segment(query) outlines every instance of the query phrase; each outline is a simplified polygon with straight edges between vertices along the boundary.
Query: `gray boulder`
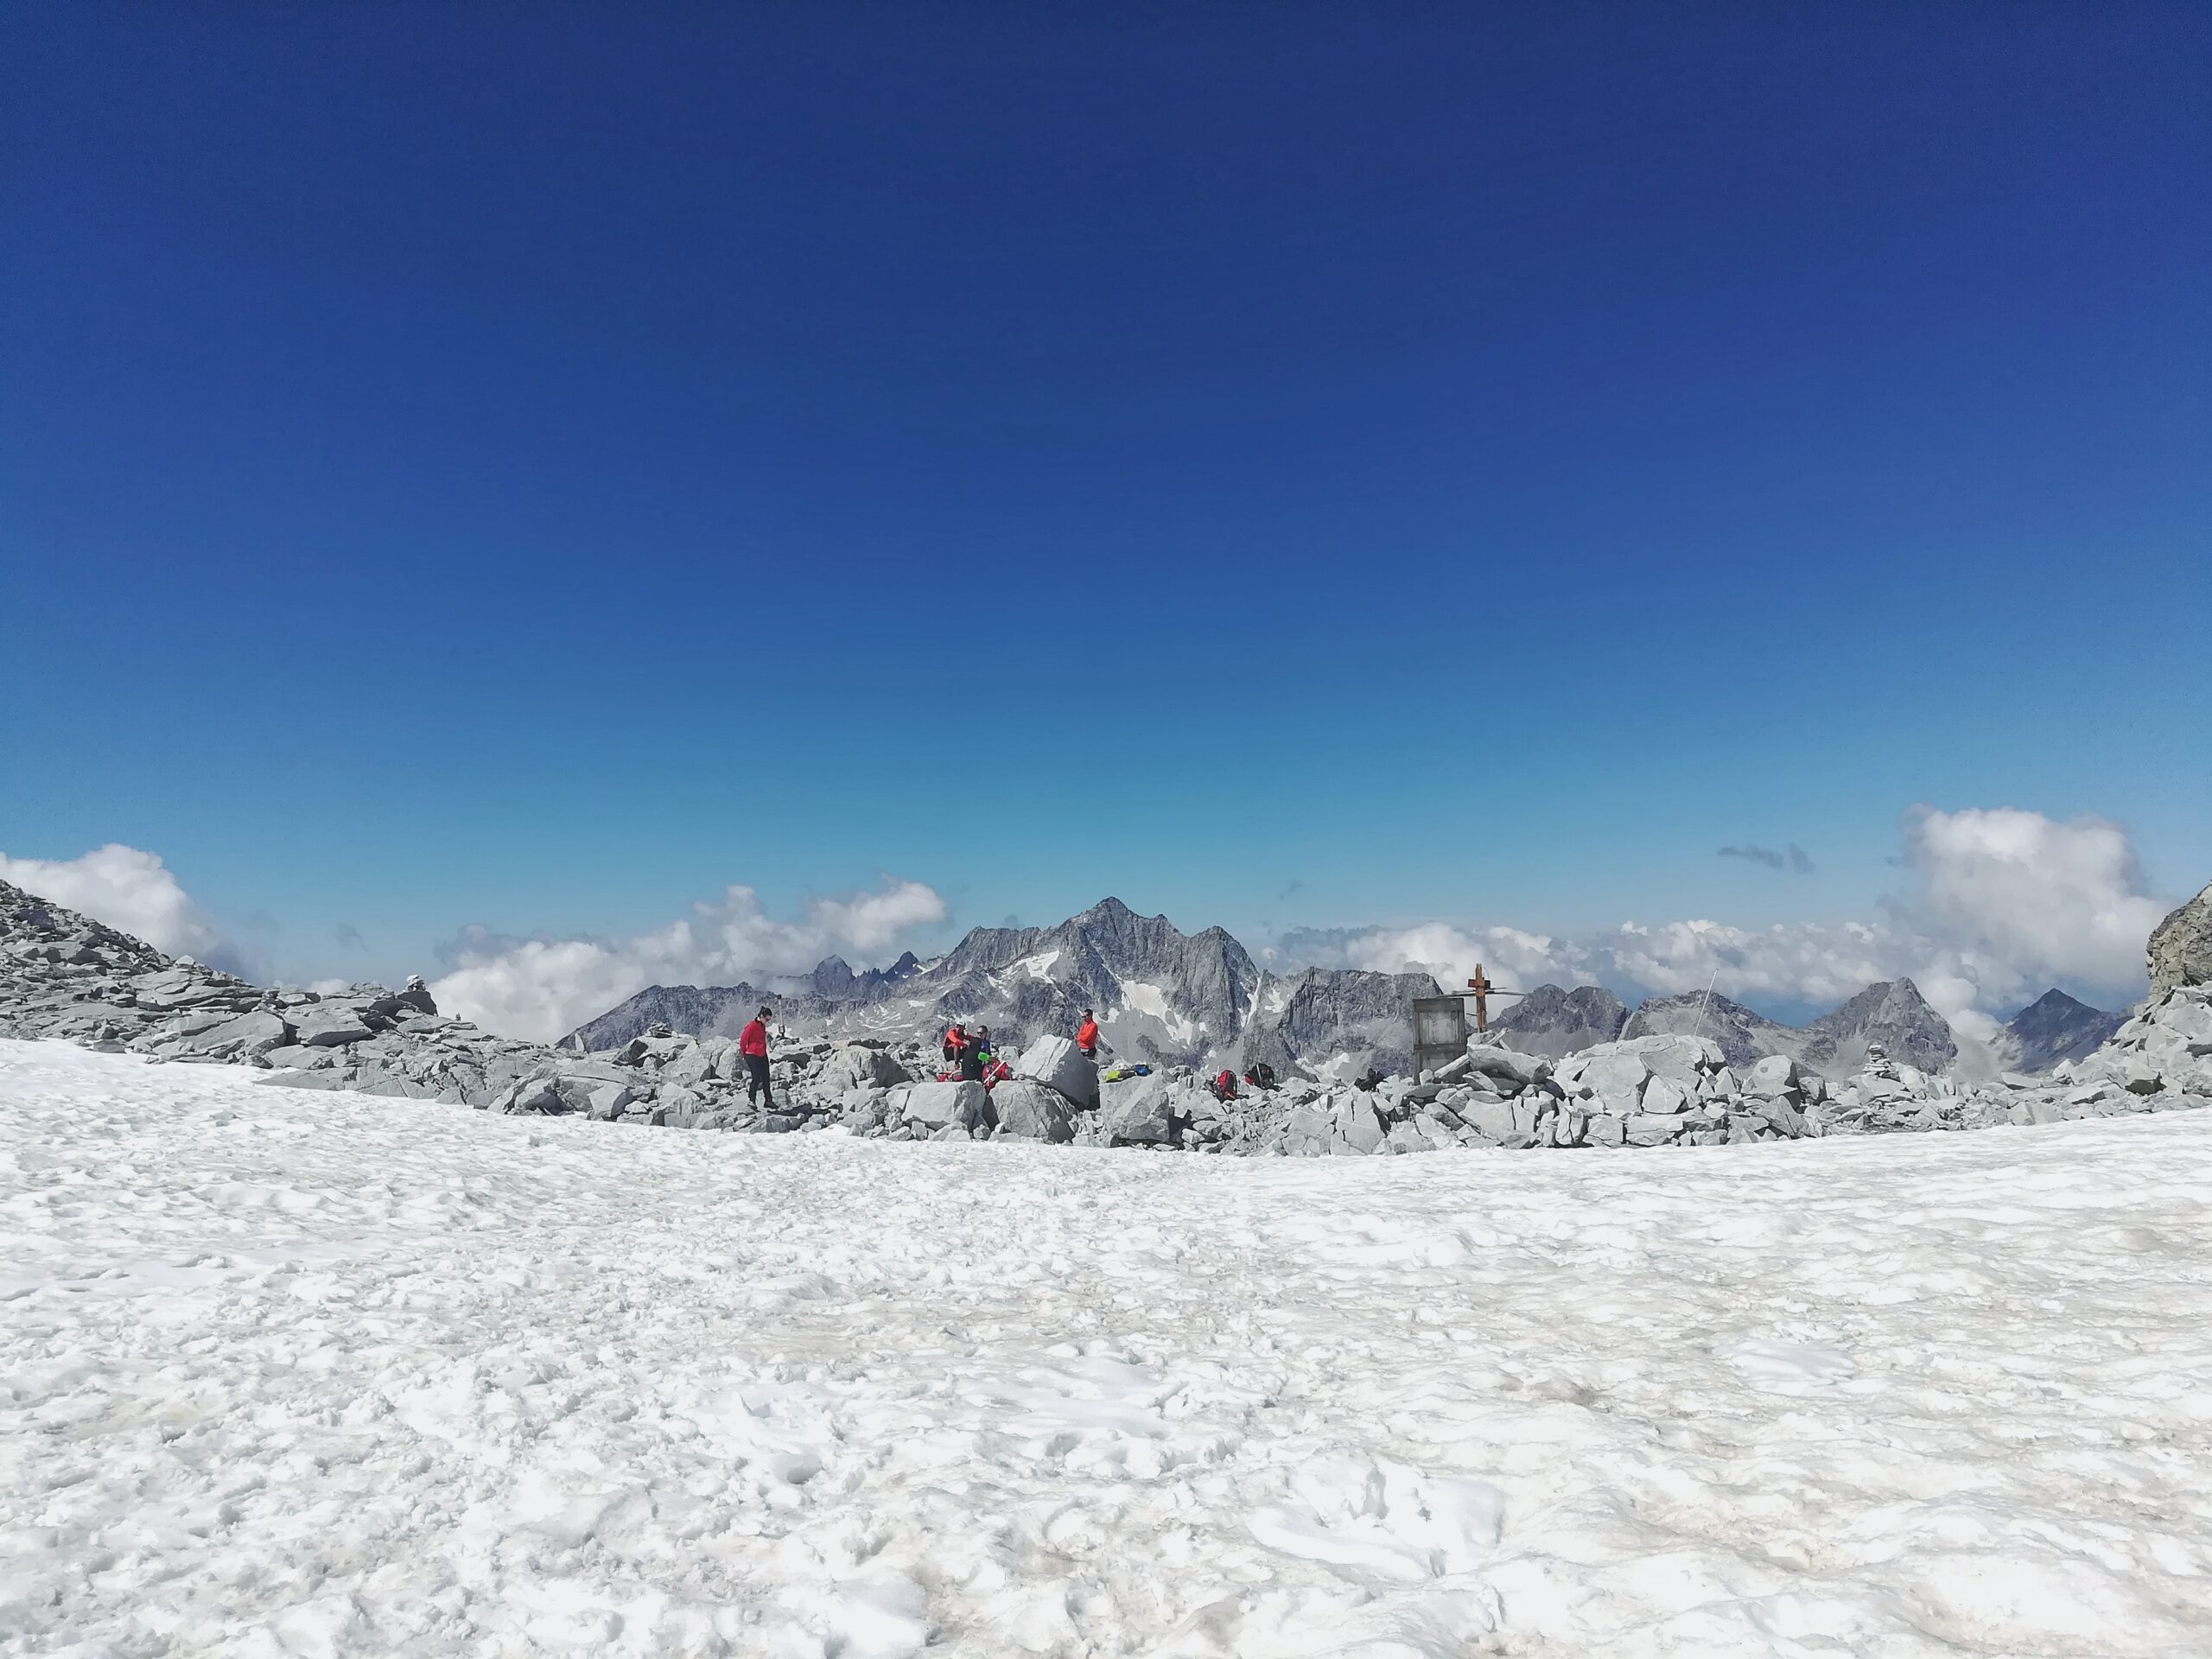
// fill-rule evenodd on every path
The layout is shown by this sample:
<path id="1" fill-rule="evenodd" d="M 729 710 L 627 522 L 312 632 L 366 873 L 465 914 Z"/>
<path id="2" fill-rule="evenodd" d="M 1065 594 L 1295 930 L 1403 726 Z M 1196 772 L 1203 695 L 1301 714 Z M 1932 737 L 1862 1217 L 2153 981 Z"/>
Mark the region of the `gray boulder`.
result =
<path id="1" fill-rule="evenodd" d="M 1032 1079 L 1015 1077 L 1001 1082 L 991 1092 L 991 1103 L 998 1119 L 1000 1135 L 1062 1144 L 1073 1139 L 1069 1103 L 1055 1090 Z"/>
<path id="2" fill-rule="evenodd" d="M 1355 1154 L 1372 1154 L 1383 1146 L 1387 1133 L 1379 1114 L 1367 1098 L 1355 1096 L 1341 1116 L 1336 1128 L 1334 1151 Z"/>
<path id="3" fill-rule="evenodd" d="M 967 1131 L 982 1122 L 988 1108 L 989 1094 L 982 1082 L 931 1082 L 912 1084 L 905 1090 L 900 1105 L 904 1121 L 935 1132 L 951 1126 Z"/>
<path id="4" fill-rule="evenodd" d="M 1657 1033 L 1626 1038 L 1605 1046 L 1605 1050 L 1639 1054 L 1655 1076 L 1669 1078 L 1694 1093 L 1700 1074 L 1716 1071 L 1727 1063 L 1722 1047 L 1713 1039 L 1690 1034 Z"/>
<path id="5" fill-rule="evenodd" d="M 287 1046 L 290 1033 L 284 1020 L 270 1012 L 255 1011 L 222 1020 L 165 1048 L 164 1052 L 173 1058 L 188 1054 L 243 1059 L 257 1059 Z"/>
<path id="6" fill-rule="evenodd" d="M 1100 1128 L 1110 1145 L 1166 1145 L 1174 1140 L 1175 1091 L 1165 1077 L 1154 1076 L 1117 1087 L 1101 1109 Z"/>
<path id="7" fill-rule="evenodd" d="M 1528 1086 L 1550 1072 L 1550 1068 L 1541 1058 L 1490 1045 L 1471 1044 L 1466 1052 L 1471 1071 L 1516 1090 Z"/>
<path id="8" fill-rule="evenodd" d="M 1788 1056 L 1772 1055 L 1760 1059 L 1750 1068 L 1744 1079 L 1745 1092 L 1756 1097 L 1772 1098 L 1789 1092 L 1798 1088 L 1799 1069 L 1796 1061 Z"/>
<path id="9" fill-rule="evenodd" d="M 1042 1083 L 1079 1107 L 1094 1109 L 1100 1104 L 1100 1084 L 1096 1065 L 1084 1057 L 1071 1040 L 1065 1037 L 1048 1035 L 1038 1039 L 1024 1051 L 1011 1068 L 1016 1076 Z"/>
<path id="10" fill-rule="evenodd" d="M 295 1043 L 301 1046 L 337 1046 L 366 1040 L 374 1034 L 355 1010 L 341 1003 L 327 1001 L 303 1005 L 289 1010 L 288 1017 L 295 1033 Z"/>
<path id="11" fill-rule="evenodd" d="M 886 1048 L 875 1045 L 854 1043 L 842 1046 L 831 1052 L 816 1078 L 820 1087 L 840 1094 L 854 1089 L 890 1088 L 913 1081 L 912 1074 Z"/>
<path id="12" fill-rule="evenodd" d="M 1651 1071 L 1643 1053 L 1607 1044 L 1578 1057 L 1581 1061 L 1576 1080 L 1578 1086 L 1587 1092 L 1607 1115 L 1626 1116 L 1639 1109 L 1643 1089 Z"/>
<path id="13" fill-rule="evenodd" d="M 1516 1116 L 1511 1103 L 1492 1100 L 1478 1100 L 1455 1108 L 1456 1115 L 1467 1128 L 1493 1141 L 1503 1141 L 1516 1133 Z"/>
<path id="14" fill-rule="evenodd" d="M 636 1097 L 627 1085 L 620 1083 L 603 1083 L 590 1090 L 587 1097 L 587 1109 L 589 1116 L 599 1121 L 612 1121 L 620 1116 Z"/>

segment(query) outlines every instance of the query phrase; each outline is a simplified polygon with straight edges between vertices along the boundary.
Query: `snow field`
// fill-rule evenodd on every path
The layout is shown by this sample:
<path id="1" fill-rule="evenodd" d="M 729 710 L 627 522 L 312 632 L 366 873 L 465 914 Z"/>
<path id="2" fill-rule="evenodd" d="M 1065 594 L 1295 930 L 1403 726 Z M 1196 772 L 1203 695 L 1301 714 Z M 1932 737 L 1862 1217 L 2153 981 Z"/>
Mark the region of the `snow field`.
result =
<path id="1" fill-rule="evenodd" d="M 2191 1113 L 2009 1130 L 1624 1154 L 1495 1154 L 1256 1162 L 1047 1147 L 686 1134 L 254 1085 L 243 1072 L 0 1042 L 0 1653 L 54 1655 L 739 1654 L 868 1659 L 916 1654 L 1173 1656 L 2202 1655 L 2212 1651 L 2212 1116 Z"/>

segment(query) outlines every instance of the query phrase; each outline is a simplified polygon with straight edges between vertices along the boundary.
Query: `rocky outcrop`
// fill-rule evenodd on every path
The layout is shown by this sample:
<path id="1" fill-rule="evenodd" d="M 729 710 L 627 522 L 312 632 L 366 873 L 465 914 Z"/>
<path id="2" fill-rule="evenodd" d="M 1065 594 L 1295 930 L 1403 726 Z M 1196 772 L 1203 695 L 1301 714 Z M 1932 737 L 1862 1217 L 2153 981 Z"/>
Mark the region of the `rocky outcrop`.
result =
<path id="1" fill-rule="evenodd" d="M 2212 986 L 2212 886 L 2209 886 L 2192 899 L 2169 914 L 2151 934 L 2146 949 L 2146 967 L 2150 982 L 2149 1001 L 2155 1005 L 2177 988 Z"/>

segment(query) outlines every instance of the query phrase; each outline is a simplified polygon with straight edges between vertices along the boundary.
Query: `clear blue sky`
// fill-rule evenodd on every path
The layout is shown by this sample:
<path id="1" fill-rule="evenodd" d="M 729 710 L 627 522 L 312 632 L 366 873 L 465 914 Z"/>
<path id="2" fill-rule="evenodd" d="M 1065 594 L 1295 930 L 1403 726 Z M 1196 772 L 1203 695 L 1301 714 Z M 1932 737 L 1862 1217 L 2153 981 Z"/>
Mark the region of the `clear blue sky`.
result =
<path id="1" fill-rule="evenodd" d="M 1865 914 L 1911 803 L 2103 812 L 2129 824 L 2162 893 L 2212 876 L 2212 10 L 2200 4 L 1840 6 L 13 6 L 3 28 L 4 262 L 0 284 L 0 850 L 60 858 L 113 839 L 157 850 L 219 912 L 274 919 L 304 971 L 342 920 L 397 969 L 456 926 L 623 931 L 740 880 L 779 907 L 893 870 L 943 889 L 960 922 L 1054 919 L 1109 891 L 1191 925 L 1330 925 L 1439 915 L 1562 929 L 1681 914 L 1752 922 Z M 1740 842 L 1806 847 L 1808 878 L 1714 855 Z"/>

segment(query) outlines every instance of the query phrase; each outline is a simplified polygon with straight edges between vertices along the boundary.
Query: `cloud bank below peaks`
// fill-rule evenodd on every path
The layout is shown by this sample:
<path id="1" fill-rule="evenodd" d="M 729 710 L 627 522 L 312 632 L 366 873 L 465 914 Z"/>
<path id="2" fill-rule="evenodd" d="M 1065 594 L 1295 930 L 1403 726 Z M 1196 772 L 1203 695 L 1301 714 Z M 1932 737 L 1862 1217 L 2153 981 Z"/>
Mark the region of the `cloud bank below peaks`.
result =
<path id="1" fill-rule="evenodd" d="M 431 986 L 442 1010 L 509 1036 L 550 1041 L 652 984 L 729 984 L 753 976 L 804 973 L 831 954 L 868 964 L 893 955 L 911 933 L 944 922 L 948 912 L 941 895 L 923 883 L 887 876 L 875 891 L 809 900 L 797 922 L 769 917 L 753 888 L 731 885 L 718 901 L 696 903 L 690 915 L 626 939 L 513 938 L 469 927 L 440 950 L 452 969 Z"/>
<path id="2" fill-rule="evenodd" d="M 1983 1039 L 1995 1030 L 1997 1015 L 2062 979 L 2117 1003 L 2141 994 L 2145 942 L 2167 906 L 2144 891 L 2139 862 L 2122 828 L 2094 816 L 2062 821 L 2019 809 L 1967 809 L 1951 813 L 1921 805 L 1904 816 L 1898 866 L 1914 875 L 1912 890 L 1891 897 L 1878 918 L 1859 924 L 1784 924 L 1752 930 L 1702 919 L 1621 925 L 1595 935 L 1570 938 L 1508 926 L 1444 924 L 1287 932 L 1271 954 L 1281 968 L 1305 963 L 1393 972 L 1428 971 L 1446 985 L 1463 982 L 1481 963 L 1497 982 L 1522 988 L 1542 982 L 1606 984 L 1625 994 L 1676 995 L 1707 988 L 1741 1000 L 1828 1006 L 1874 982 L 1908 976 L 1963 1034 Z"/>

